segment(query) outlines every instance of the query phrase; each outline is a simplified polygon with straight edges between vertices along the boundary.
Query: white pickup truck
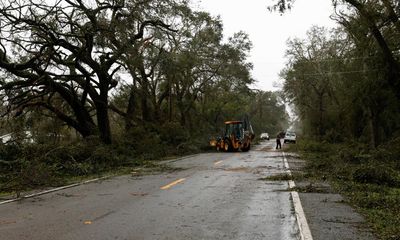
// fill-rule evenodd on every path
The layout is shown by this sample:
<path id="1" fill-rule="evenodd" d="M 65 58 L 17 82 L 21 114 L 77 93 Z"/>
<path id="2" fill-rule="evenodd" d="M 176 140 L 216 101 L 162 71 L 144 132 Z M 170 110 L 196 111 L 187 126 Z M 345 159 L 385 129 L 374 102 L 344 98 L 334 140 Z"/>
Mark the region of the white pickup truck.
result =
<path id="1" fill-rule="evenodd" d="M 295 132 L 287 131 L 284 138 L 284 143 L 296 143 L 296 136 Z"/>

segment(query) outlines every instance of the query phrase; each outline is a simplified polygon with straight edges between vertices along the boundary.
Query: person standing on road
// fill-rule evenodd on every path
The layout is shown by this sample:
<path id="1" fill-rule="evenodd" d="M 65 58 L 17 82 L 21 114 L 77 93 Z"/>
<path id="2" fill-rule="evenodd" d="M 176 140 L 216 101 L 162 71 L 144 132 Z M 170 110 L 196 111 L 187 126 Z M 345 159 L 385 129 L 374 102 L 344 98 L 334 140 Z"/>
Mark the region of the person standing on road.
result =
<path id="1" fill-rule="evenodd" d="M 278 146 L 280 150 L 281 148 L 281 142 L 280 137 L 281 139 L 281 133 L 278 133 L 277 137 L 276 135 L 276 149 L 278 149 Z"/>

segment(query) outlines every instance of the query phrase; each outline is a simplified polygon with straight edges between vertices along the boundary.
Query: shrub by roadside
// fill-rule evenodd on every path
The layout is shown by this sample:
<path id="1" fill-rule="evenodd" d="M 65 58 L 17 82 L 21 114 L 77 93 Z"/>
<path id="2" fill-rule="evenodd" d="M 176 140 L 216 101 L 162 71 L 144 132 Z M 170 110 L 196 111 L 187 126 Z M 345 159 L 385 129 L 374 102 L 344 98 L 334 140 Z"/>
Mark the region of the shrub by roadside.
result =
<path id="1" fill-rule="evenodd" d="M 326 179 L 330 181 L 337 191 L 346 196 L 350 204 L 356 207 L 366 218 L 369 223 L 380 239 L 400 239 L 400 138 L 397 138 L 375 149 L 370 149 L 365 145 L 357 143 L 335 144 L 321 143 L 307 140 L 299 141 L 297 145 L 292 145 L 290 149 L 299 152 L 301 156 L 307 162 L 305 167 L 306 175 L 310 177 L 322 180 Z"/>
<path id="2" fill-rule="evenodd" d="M 150 160 L 160 160 L 170 157 L 196 153 L 200 151 L 201 144 L 195 139 L 191 139 L 187 133 L 179 129 L 178 125 L 172 123 L 167 126 L 162 126 L 159 128 L 149 129 L 136 128 L 115 140 L 112 145 L 104 145 L 95 137 L 91 137 L 87 139 L 73 143 L 55 144 L 40 144 L 8 145 L 0 144 L 0 193 L 18 193 L 30 189 L 53 186 L 57 186 L 71 182 L 72 179 L 96 176 L 111 172 L 129 173 L 132 168 L 143 167 L 158 167 Z"/>

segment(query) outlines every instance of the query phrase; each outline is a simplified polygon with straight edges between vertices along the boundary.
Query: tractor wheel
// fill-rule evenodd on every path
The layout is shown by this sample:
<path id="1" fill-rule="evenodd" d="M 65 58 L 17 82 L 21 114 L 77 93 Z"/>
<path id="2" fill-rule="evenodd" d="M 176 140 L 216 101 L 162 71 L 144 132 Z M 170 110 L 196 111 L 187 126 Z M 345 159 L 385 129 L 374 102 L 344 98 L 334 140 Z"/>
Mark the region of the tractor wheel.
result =
<path id="1" fill-rule="evenodd" d="M 242 152 L 246 152 L 250 150 L 250 144 L 249 142 L 248 146 L 244 147 L 240 150 L 242 150 Z"/>
<path id="2" fill-rule="evenodd" d="M 232 151 L 232 147 L 230 142 L 229 139 L 226 139 L 224 143 L 224 151 L 227 152 L 231 152 Z"/>

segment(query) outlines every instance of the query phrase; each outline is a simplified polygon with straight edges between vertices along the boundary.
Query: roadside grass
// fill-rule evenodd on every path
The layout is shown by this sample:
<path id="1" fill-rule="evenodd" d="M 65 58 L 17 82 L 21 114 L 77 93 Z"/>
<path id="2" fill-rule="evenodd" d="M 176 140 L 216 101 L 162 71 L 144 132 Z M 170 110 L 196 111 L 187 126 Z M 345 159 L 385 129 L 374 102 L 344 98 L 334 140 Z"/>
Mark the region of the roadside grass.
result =
<path id="1" fill-rule="evenodd" d="M 19 184 L 21 180 L 19 180 L 12 182 L 14 188 L 10 188 L 9 185 L 2 185 L 0 182 L 0 189 L 4 189 L 5 186 L 7 190 L 0 191 L 0 200 L 7 200 L 11 198 L 18 198 L 31 193 L 33 191 L 48 190 L 46 189 L 57 187 L 78 183 L 98 178 L 108 177 L 112 177 L 126 175 L 130 175 L 133 177 L 138 177 L 165 172 L 172 172 L 184 170 L 185 169 L 172 167 L 168 165 L 161 163 L 157 160 L 149 161 L 143 162 L 143 165 L 136 165 L 131 167 L 127 166 L 122 167 L 118 167 L 108 170 L 103 170 L 95 173 L 82 175 L 70 175 L 61 177 L 55 182 L 45 182 L 40 186 L 31 186 L 28 184 L 21 186 L 15 187 Z"/>
<path id="2" fill-rule="evenodd" d="M 302 173 L 295 173 L 291 174 L 285 173 L 281 173 L 283 174 L 279 174 L 268 176 L 269 177 L 260 178 L 257 180 L 266 181 L 283 181 L 296 180 L 298 181 L 308 179 L 306 180 L 316 181 L 312 177 Z M 286 189 L 285 191 L 295 191 L 305 193 L 324 193 L 329 192 L 328 190 L 320 186 L 311 183 L 304 186 L 298 186 L 291 188 Z"/>
<path id="3" fill-rule="evenodd" d="M 290 175 L 287 173 L 281 173 L 283 174 L 272 175 L 267 177 L 261 178 L 257 179 L 259 180 L 268 181 L 285 181 L 292 180 L 294 179 L 292 175 Z"/>
<path id="4" fill-rule="evenodd" d="M 304 193 L 326 193 L 330 192 L 328 191 L 324 188 L 322 188 L 318 186 L 311 184 L 309 184 L 305 186 L 298 186 L 291 188 L 287 189 L 290 191 L 294 191 Z"/>
<path id="5" fill-rule="evenodd" d="M 329 181 L 334 189 L 346 197 L 346 201 L 356 208 L 360 213 L 364 215 L 368 223 L 379 238 L 380 239 L 389 240 L 400 239 L 400 137 L 376 149 L 372 150 L 366 146 L 358 143 L 340 144 L 335 144 L 321 143 L 304 140 L 290 146 L 288 150 L 298 152 L 302 159 L 306 160 L 306 165 L 304 169 L 306 175 L 312 178 Z"/>
<path id="6" fill-rule="evenodd" d="M 4 199 L 12 197 L 19 197 L 23 194 L 38 189 L 45 189 L 62 186 L 100 177 L 131 174 L 133 176 L 139 176 L 168 171 L 173 171 L 182 170 L 174 168 L 162 163 L 163 160 L 174 157 L 190 154 L 196 151 L 193 147 L 189 146 L 189 151 L 182 145 L 179 150 L 174 146 L 159 142 L 156 144 L 148 144 L 153 148 L 137 147 L 130 142 L 119 141 L 111 145 L 104 145 L 94 138 L 88 140 L 74 143 L 53 145 L 49 144 L 7 145 L 0 145 L 0 199 Z"/>
<path id="7" fill-rule="evenodd" d="M 277 174 L 261 178 L 257 179 L 259 180 L 266 181 L 285 181 L 294 180 L 307 179 L 311 177 L 312 176 L 308 176 L 305 174 L 304 173 L 292 172 L 292 174 L 285 173 Z"/>

